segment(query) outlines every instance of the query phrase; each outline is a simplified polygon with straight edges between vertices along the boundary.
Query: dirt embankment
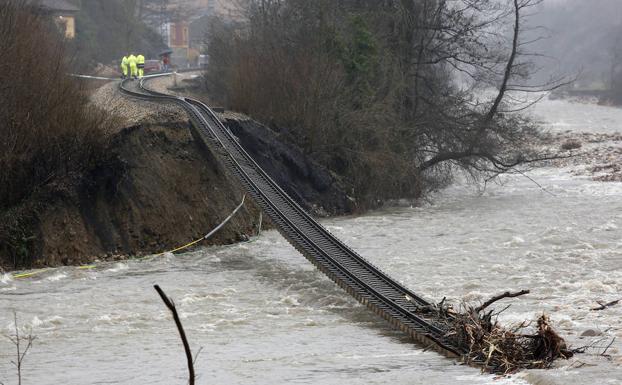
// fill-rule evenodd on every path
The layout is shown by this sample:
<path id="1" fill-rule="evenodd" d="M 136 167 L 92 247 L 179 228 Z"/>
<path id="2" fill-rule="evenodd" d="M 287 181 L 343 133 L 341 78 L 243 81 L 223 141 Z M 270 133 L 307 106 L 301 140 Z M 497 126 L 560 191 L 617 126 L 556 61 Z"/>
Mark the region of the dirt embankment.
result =
<path id="1" fill-rule="evenodd" d="M 165 251 L 200 237 L 220 223 L 239 203 L 244 193 L 238 185 L 227 176 L 212 154 L 193 140 L 184 111 L 175 106 L 133 100 L 121 96 L 116 89 L 119 83 L 109 83 L 92 96 L 95 103 L 124 118 L 124 128 L 112 134 L 111 161 L 85 175 L 49 188 L 45 193 L 45 204 L 37 205 L 35 217 L 26 228 L 22 251 L 32 254 L 17 260 L 15 255 L 0 255 L 0 266 L 6 269 L 86 263 L 98 259 L 117 259 L 129 255 L 143 255 Z M 300 150 L 280 142 L 277 133 L 247 118 L 236 114 L 224 114 L 223 119 L 245 147 L 276 181 L 303 206 L 317 215 L 349 213 L 354 207 L 333 176 L 302 154 Z M 225 244 L 242 240 L 256 233 L 259 220 L 259 209 L 248 199 L 246 205 L 222 230 L 209 240 L 209 244 Z"/>

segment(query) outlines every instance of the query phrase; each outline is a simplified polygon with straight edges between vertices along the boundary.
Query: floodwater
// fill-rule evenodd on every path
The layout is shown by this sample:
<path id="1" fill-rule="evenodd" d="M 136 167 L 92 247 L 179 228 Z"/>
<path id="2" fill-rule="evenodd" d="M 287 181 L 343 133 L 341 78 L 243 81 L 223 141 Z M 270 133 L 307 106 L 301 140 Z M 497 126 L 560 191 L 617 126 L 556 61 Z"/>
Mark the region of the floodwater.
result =
<path id="1" fill-rule="evenodd" d="M 526 371 L 501 379 L 458 364 L 433 352 L 424 352 L 352 299 L 316 270 L 275 231 L 267 231 L 250 243 L 207 249 L 178 256 L 166 255 L 143 261 L 102 264 L 93 269 L 59 268 L 22 281 L 0 277 L 0 333 L 9 334 L 14 330 L 12 310 L 17 311 L 18 323 L 38 337 L 23 364 L 23 384 L 186 384 L 185 357 L 173 321 L 151 285 L 158 283 L 176 302 L 194 351 L 202 348 L 196 363 L 199 384 L 454 384 L 622 384 L 622 304 L 599 312 L 589 310 L 598 300 L 609 301 L 622 298 L 622 183 L 604 183 L 570 175 L 570 169 L 550 168 L 533 169 L 529 174 L 545 191 L 523 176 L 508 176 L 483 188 L 458 182 L 419 207 L 394 208 L 360 217 L 325 220 L 323 224 L 357 251 L 413 290 L 433 300 L 481 301 L 506 290 L 531 289 L 531 294 L 509 302 L 513 305 L 501 315 L 502 322 L 512 323 L 535 318 L 545 311 L 559 331 L 573 346 L 594 345 L 586 353 L 546 371 Z M 622 110 L 547 100 L 535 110 L 551 130 L 607 132 L 622 131 Z M 0 382 L 15 384 L 12 343 L 0 337 Z M 588 328 L 603 334 L 598 337 L 580 337 Z M 599 355 L 615 337 L 605 356 Z"/>

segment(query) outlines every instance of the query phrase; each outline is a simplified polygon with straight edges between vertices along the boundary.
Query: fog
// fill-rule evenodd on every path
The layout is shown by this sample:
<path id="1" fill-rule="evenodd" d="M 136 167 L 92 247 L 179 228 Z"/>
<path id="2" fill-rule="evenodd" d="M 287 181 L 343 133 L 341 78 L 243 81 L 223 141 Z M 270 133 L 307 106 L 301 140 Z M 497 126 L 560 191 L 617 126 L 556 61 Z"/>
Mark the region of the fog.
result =
<path id="1" fill-rule="evenodd" d="M 530 28 L 545 27 L 533 32 L 549 38 L 537 42 L 531 46 L 530 50 L 538 54 L 546 55 L 536 59 L 537 64 L 542 67 L 541 76 L 553 73 L 572 75 L 579 74 L 578 85 L 586 87 L 607 87 L 610 82 L 614 52 L 622 49 L 622 0 L 545 0 L 534 13 L 530 21 Z"/>

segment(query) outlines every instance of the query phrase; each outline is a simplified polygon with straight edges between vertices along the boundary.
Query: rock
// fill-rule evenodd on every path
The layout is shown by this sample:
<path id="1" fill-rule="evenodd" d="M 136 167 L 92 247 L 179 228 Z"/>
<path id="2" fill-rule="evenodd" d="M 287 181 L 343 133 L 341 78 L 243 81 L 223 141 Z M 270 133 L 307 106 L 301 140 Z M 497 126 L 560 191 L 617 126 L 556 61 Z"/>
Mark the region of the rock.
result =
<path id="1" fill-rule="evenodd" d="M 593 337 L 600 336 L 603 334 L 602 332 L 595 329 L 588 329 L 583 332 L 582 332 L 580 336 L 583 337 Z"/>
<path id="2" fill-rule="evenodd" d="M 569 150 L 578 149 L 582 147 L 582 145 L 580 141 L 576 139 L 567 139 L 561 146 L 562 149 L 565 150 Z"/>

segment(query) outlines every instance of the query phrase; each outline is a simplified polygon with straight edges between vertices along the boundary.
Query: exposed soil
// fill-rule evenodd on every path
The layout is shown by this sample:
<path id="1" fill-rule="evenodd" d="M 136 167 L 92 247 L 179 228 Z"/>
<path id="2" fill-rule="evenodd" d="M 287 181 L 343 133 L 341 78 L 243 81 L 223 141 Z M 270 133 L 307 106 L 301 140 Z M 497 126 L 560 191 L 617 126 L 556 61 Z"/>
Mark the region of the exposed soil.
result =
<path id="1" fill-rule="evenodd" d="M 125 128 L 115 136 L 112 149 L 118 161 L 63 187 L 62 192 L 57 190 L 49 193 L 52 199 L 39 213 L 37 228 L 33 230 L 37 240 L 35 266 L 84 263 L 99 258 L 114 258 L 118 255 L 140 255 L 164 251 L 198 238 L 220 223 L 240 202 L 243 192 L 227 179 L 217 164 L 206 162 L 201 149 L 192 139 L 185 122 L 169 122 L 165 125 L 145 124 Z M 214 244 L 233 243 L 255 233 L 259 216 L 258 210 L 250 201 L 230 223 L 209 241 Z"/>
<path id="2" fill-rule="evenodd" d="M 24 245 L 17 245 L 31 254 L 20 260 L 0 247 L 0 266 L 6 269 L 86 263 L 99 259 L 116 259 L 165 251 L 201 237 L 220 223 L 239 203 L 244 193 L 234 180 L 229 178 L 210 152 L 193 140 L 184 112 L 179 107 L 131 99 L 123 96 L 117 90 L 118 82 L 102 86 L 92 97 L 93 102 L 124 118 L 123 128 L 111 133 L 112 139 L 110 162 L 89 173 L 52 183 L 39 193 L 31 205 L 18 209 L 33 217 L 22 226 Z M 227 113 L 222 115 L 223 120 L 262 167 L 304 207 L 316 215 L 332 215 L 352 212 L 353 205 L 341 188 L 336 178 L 304 155 L 299 149 L 282 143 L 276 133 L 242 115 Z M 256 233 L 259 219 L 259 208 L 249 198 L 243 209 L 206 244 L 226 244 L 243 240 Z"/>

